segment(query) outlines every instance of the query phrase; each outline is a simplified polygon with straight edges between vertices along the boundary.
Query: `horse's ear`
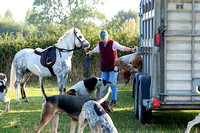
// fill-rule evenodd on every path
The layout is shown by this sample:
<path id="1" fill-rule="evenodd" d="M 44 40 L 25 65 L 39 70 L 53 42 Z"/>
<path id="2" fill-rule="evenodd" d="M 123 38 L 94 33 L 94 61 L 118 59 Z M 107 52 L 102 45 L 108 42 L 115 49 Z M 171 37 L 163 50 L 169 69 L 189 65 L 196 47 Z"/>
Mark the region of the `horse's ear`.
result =
<path id="1" fill-rule="evenodd" d="M 77 32 L 75 28 L 74 29 L 74 33 L 77 34 Z"/>

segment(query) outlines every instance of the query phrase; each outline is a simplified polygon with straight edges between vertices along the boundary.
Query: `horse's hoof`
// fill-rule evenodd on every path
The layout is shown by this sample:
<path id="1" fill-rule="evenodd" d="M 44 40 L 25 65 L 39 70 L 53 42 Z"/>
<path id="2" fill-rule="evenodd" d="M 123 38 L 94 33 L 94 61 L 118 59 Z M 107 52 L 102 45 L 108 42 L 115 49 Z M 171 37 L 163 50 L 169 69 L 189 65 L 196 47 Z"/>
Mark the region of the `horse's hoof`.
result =
<path id="1" fill-rule="evenodd" d="M 16 104 L 21 104 L 21 102 L 20 101 L 16 101 Z"/>
<path id="2" fill-rule="evenodd" d="M 29 103 L 31 102 L 27 99 L 25 99 L 24 102 Z"/>

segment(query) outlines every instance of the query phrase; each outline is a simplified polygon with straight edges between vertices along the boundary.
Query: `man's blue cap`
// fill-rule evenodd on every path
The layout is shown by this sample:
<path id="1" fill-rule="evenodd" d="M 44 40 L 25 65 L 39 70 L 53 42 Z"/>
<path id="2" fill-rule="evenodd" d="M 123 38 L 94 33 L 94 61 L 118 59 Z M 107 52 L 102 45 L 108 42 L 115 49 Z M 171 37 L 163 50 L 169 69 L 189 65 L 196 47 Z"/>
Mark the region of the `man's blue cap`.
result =
<path id="1" fill-rule="evenodd" d="M 100 38 L 103 39 L 108 38 L 108 32 L 104 30 L 102 30 L 100 34 Z"/>

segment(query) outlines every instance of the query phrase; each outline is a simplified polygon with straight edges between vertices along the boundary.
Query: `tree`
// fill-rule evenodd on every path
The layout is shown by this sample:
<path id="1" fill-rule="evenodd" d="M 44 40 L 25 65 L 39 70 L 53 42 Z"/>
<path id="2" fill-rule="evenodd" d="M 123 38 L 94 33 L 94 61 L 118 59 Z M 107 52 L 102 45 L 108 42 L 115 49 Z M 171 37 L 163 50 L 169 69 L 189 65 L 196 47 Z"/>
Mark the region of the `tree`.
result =
<path id="1" fill-rule="evenodd" d="M 122 19 L 121 20 L 119 23 L 119 25 L 122 25 L 126 20 L 134 18 L 135 20 L 137 18 L 138 14 L 137 12 L 129 10 L 128 12 L 124 11 L 125 10 L 121 10 L 112 18 L 112 22 L 116 20 L 118 18 Z"/>
<path id="2" fill-rule="evenodd" d="M 8 9 L 5 14 L 4 17 L 5 22 L 6 21 L 11 21 L 9 22 L 14 21 L 15 21 L 12 14 L 10 9 Z"/>
<path id="3" fill-rule="evenodd" d="M 1 21 L 0 23 L 0 27 L 1 31 L 0 29 L 0 34 L 1 34 L 5 33 L 3 34 L 8 33 L 8 34 L 13 33 L 15 36 L 16 32 L 20 32 L 22 28 L 19 24 L 18 24 L 14 22 L 13 24 L 13 21 Z"/>
<path id="4" fill-rule="evenodd" d="M 97 18 L 101 20 L 105 19 L 105 15 L 101 13 L 96 10 L 95 5 L 98 5 L 103 3 L 102 0 L 35 0 L 33 4 L 34 14 L 31 15 L 30 18 L 31 19 L 36 17 L 37 15 L 39 21 L 49 23 L 54 23 L 67 25 L 69 27 L 81 27 L 80 23 L 81 24 L 92 18 Z"/>
<path id="5" fill-rule="evenodd" d="M 3 18 L 0 13 L 0 21 L 4 20 L 3 19 Z"/>

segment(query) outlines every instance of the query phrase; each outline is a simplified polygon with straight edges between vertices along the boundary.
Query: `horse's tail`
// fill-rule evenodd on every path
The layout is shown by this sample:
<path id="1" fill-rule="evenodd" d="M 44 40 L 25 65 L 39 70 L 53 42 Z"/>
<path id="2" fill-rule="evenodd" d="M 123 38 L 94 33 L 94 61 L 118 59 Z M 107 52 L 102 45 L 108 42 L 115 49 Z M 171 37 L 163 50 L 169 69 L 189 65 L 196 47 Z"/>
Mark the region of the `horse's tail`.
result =
<path id="1" fill-rule="evenodd" d="M 15 86 L 14 86 L 16 79 L 16 70 L 14 64 L 14 60 L 12 63 L 10 74 L 10 91 L 14 91 Z"/>
<path id="2" fill-rule="evenodd" d="M 111 87 L 109 86 L 107 94 L 101 99 L 97 101 L 99 104 L 103 103 L 108 97 L 111 91 Z"/>
<path id="3" fill-rule="evenodd" d="M 37 69 L 39 73 L 40 86 L 43 96 L 45 99 L 46 101 L 47 97 L 46 94 L 44 90 L 43 83 L 43 78 L 41 72 L 39 68 L 35 63 L 34 65 Z"/>

